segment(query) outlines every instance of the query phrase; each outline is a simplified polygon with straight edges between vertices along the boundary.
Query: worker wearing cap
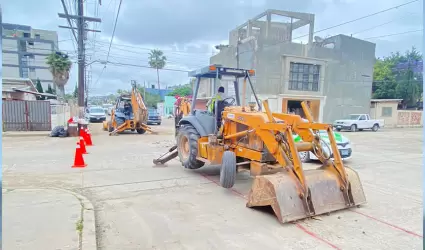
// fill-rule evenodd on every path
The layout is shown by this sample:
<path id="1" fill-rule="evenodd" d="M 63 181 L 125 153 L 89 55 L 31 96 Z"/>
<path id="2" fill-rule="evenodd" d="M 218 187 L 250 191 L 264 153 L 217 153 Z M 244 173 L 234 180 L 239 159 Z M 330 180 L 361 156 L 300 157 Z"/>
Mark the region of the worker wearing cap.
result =
<path id="1" fill-rule="evenodd" d="M 220 86 L 218 89 L 217 93 L 208 101 L 207 106 L 209 112 L 212 113 L 214 109 L 216 100 L 223 100 L 225 97 L 225 90 L 223 86 Z"/>

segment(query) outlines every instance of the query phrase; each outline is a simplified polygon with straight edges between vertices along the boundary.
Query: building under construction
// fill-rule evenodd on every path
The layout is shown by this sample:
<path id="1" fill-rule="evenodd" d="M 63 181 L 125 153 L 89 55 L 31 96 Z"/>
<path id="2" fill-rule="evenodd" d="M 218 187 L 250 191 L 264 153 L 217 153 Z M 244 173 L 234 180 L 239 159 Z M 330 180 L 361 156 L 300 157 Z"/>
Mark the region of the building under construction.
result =
<path id="1" fill-rule="evenodd" d="M 324 122 L 329 122 L 351 113 L 369 113 L 372 83 L 373 67 L 375 60 L 375 44 L 345 35 L 338 35 L 325 38 L 314 35 L 314 14 L 303 13 L 274 10 L 267 10 L 231 31 L 229 35 L 229 44 L 217 46 L 220 52 L 209 60 L 214 64 L 221 64 L 228 67 L 235 67 L 255 69 L 254 85 L 261 98 L 268 99 L 272 109 L 279 112 L 301 112 L 300 100 L 309 100 L 311 108 L 317 121 Z M 309 29 L 300 35 L 294 35 L 298 29 Z M 204 90 L 204 96 L 210 96 L 212 90 Z"/>

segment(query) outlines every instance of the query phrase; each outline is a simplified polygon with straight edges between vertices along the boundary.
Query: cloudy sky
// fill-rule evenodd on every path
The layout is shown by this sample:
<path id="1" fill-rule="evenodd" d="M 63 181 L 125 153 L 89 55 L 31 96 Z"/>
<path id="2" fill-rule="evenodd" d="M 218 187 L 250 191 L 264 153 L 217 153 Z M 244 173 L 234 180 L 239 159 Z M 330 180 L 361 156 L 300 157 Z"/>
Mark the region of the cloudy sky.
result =
<path id="1" fill-rule="evenodd" d="M 96 25 L 91 23 L 89 27 L 103 31 L 95 35 L 92 33 L 88 35 L 87 46 L 88 62 L 96 61 L 91 65 L 92 81 L 90 88 L 92 94 L 102 94 L 115 93 L 118 88 L 129 88 L 131 80 L 145 81 L 150 85 L 156 83 L 156 74 L 154 70 L 142 67 L 148 65 L 148 54 L 151 49 L 157 48 L 163 50 L 168 59 L 167 69 L 160 72 L 161 86 L 169 86 L 186 83 L 188 80 L 186 71 L 207 65 L 212 54 L 216 52 L 213 46 L 222 43 L 227 43 L 229 31 L 267 9 L 276 9 L 300 12 L 315 13 L 315 30 L 319 30 L 408 2 L 413 0 L 299 0 L 295 1 L 279 0 L 143 0 L 123 0 L 118 18 L 115 34 L 108 58 L 109 62 L 106 66 L 96 62 L 106 60 L 120 0 L 102 0 L 102 5 L 98 6 L 98 0 L 84 0 L 85 15 L 102 18 L 102 23 Z M 422 31 L 390 36 L 389 35 L 423 29 L 423 1 L 419 0 L 405 6 L 352 23 L 315 34 L 323 37 L 340 34 L 351 35 L 377 43 L 376 57 L 388 56 L 392 51 L 404 51 L 414 46 L 422 52 Z M 60 49 L 68 53 L 75 62 L 76 58 L 76 46 L 70 30 L 60 29 L 57 25 L 67 25 L 66 20 L 58 18 L 57 12 L 64 13 L 60 0 L 31 1 L 27 0 L 2 0 L 3 22 L 27 25 L 40 29 L 54 30 L 58 32 Z M 72 91 L 75 85 L 78 65 L 74 64 L 71 77 L 66 90 Z M 76 13 L 75 0 L 64 0 L 70 12 Z M 293 36 L 306 34 L 306 30 L 301 30 Z"/>

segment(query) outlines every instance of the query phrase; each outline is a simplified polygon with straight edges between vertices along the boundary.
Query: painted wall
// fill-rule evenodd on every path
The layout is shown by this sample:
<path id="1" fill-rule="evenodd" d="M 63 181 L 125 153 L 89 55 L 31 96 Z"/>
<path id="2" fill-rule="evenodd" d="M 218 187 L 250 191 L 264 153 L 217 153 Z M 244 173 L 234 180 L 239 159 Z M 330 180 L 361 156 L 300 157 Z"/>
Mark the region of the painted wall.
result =
<path id="1" fill-rule="evenodd" d="M 257 75 L 251 78 L 256 92 L 264 96 L 286 95 L 317 96 L 324 100 L 323 113 L 323 122 L 331 122 L 350 113 L 370 113 L 372 77 L 366 77 L 361 75 L 372 76 L 375 59 L 375 44 L 343 35 L 334 36 L 334 49 L 293 43 L 282 43 L 278 44 L 265 40 L 255 40 L 239 45 L 239 51 L 244 51 L 239 55 L 239 68 L 255 69 Z M 320 64 L 319 87 L 318 91 L 294 91 L 289 89 L 289 68 L 290 62 Z M 236 67 L 235 47 L 230 46 L 211 58 L 209 63 L 220 64 L 229 67 Z M 249 90 L 247 96 L 251 96 Z"/>

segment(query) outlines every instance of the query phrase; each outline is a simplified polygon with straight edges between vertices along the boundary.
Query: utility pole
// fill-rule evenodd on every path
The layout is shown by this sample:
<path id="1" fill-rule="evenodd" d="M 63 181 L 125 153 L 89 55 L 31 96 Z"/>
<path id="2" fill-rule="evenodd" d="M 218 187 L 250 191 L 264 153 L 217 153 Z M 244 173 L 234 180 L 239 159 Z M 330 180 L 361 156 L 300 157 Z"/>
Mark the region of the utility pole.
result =
<path id="1" fill-rule="evenodd" d="M 58 13 L 59 17 L 67 19 L 69 26 L 59 26 L 60 28 L 64 28 L 71 29 L 74 37 L 77 41 L 78 47 L 78 96 L 79 116 L 80 118 L 84 117 L 85 97 L 85 59 L 85 50 L 84 41 L 87 39 L 86 32 L 90 31 L 93 32 L 101 32 L 98 30 L 93 30 L 87 29 L 87 22 L 101 22 L 101 18 L 85 17 L 84 14 L 84 10 L 83 6 L 84 0 L 76 0 L 74 4 L 77 4 L 77 15 L 70 15 L 67 8 L 64 0 L 61 0 L 65 13 Z M 73 27 L 71 20 L 76 20 L 77 27 Z M 99 4 L 101 5 L 101 1 L 99 0 Z M 78 30 L 76 35 L 75 30 Z"/>

